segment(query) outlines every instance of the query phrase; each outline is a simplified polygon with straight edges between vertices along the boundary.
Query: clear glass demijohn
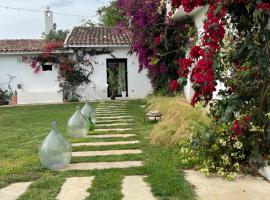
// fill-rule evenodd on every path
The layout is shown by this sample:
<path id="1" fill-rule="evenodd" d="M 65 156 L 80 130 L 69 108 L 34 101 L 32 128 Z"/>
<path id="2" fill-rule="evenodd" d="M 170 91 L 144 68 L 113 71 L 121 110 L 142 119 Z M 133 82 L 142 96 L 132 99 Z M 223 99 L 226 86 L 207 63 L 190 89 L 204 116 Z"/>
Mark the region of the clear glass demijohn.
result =
<path id="1" fill-rule="evenodd" d="M 76 108 L 76 111 L 71 117 L 68 121 L 67 124 L 67 132 L 71 137 L 78 138 L 87 136 L 89 128 L 89 124 L 86 118 L 81 114 L 80 108 L 78 105 Z"/>
<path id="2" fill-rule="evenodd" d="M 69 164 L 72 156 L 72 148 L 69 142 L 66 140 L 64 138 L 57 128 L 56 122 L 52 122 L 51 125 L 51 131 L 47 137 L 45 139 L 41 145 L 39 151 L 39 155 L 42 166 L 49 169 L 56 170 L 60 169 L 64 167 Z"/>
<path id="3" fill-rule="evenodd" d="M 91 106 L 89 101 L 87 100 L 84 106 L 81 111 L 82 114 L 90 120 L 88 121 L 90 121 L 94 124 L 96 124 L 97 118 L 96 112 L 94 108 L 91 107 L 93 106 Z"/>

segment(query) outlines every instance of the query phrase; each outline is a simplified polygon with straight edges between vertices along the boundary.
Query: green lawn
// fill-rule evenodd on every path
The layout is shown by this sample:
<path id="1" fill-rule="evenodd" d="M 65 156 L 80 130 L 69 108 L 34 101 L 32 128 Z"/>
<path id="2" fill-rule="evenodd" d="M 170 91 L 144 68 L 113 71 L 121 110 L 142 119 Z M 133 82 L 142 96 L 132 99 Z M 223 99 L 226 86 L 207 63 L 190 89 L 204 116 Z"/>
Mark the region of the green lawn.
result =
<path id="1" fill-rule="evenodd" d="M 66 177 L 81 176 L 95 176 L 91 190 L 90 188 L 91 195 L 87 200 L 119 200 L 122 198 L 121 189 L 121 183 L 124 176 L 129 175 L 147 175 L 146 180 L 150 185 L 154 194 L 162 200 L 172 200 L 181 199 L 185 200 L 194 199 L 194 194 L 191 186 L 185 180 L 183 174 L 173 160 L 174 155 L 170 149 L 163 147 L 151 145 L 146 138 L 154 125 L 150 123 L 144 123 L 143 116 L 145 111 L 140 106 L 142 101 L 129 101 L 128 106 L 129 110 L 135 119 L 134 124 L 134 130 L 124 133 L 134 133 L 138 136 L 129 138 L 121 138 L 121 140 L 140 140 L 142 144 L 136 144 L 124 146 L 125 149 L 132 149 L 141 148 L 145 151 L 142 155 L 104 156 L 100 156 L 89 158 L 73 158 L 72 163 L 83 162 L 117 161 L 132 160 L 144 160 L 145 167 L 122 169 L 79 171 L 55 172 L 49 170 L 43 169 L 39 162 L 38 153 L 39 146 L 50 130 L 50 122 L 53 120 L 57 121 L 59 130 L 67 137 L 65 133 L 65 126 L 68 119 L 75 110 L 75 104 L 19 107 L 0 108 L 0 188 L 14 182 L 25 181 L 35 181 L 19 200 L 37 200 L 41 199 L 45 200 L 55 199 Z M 117 148 L 120 149 L 120 146 L 113 146 L 109 147 L 76 147 L 73 151 L 88 150 L 101 150 Z M 70 139 L 71 142 L 108 141 L 113 141 L 120 140 L 116 138 L 110 139 L 95 139 L 85 138 L 83 139 Z"/>

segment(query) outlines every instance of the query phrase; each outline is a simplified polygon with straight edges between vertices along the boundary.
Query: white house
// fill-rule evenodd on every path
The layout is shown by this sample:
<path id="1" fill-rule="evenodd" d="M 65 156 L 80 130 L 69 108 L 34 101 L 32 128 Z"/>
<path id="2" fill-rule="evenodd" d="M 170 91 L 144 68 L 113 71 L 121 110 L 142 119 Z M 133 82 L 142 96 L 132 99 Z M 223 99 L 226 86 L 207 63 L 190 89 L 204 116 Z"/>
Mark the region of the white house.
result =
<path id="1" fill-rule="evenodd" d="M 119 33 L 115 31 L 113 27 L 75 27 L 66 40 L 65 44 L 66 48 L 85 48 L 86 50 L 106 48 L 111 49 L 112 55 L 107 54 L 101 55 L 95 57 L 94 72 L 90 77 L 92 84 L 82 86 L 77 89 L 77 93 L 83 97 L 91 100 L 100 99 L 108 99 L 110 96 L 110 90 L 108 89 L 107 70 L 111 65 L 117 65 L 119 69 L 119 80 L 117 96 L 122 98 L 122 91 L 126 91 L 125 98 L 143 98 L 152 91 L 151 85 L 146 71 L 138 72 L 138 60 L 136 55 L 128 55 L 130 40 L 130 36 L 128 32 Z M 50 66 L 41 66 L 41 72 L 35 73 L 29 64 L 20 61 L 23 56 L 35 56 L 42 53 L 44 42 L 43 40 L 28 40 L 0 40 L 0 89 L 6 89 L 10 88 L 14 91 L 17 91 L 17 100 L 18 104 L 49 103 L 58 103 L 63 102 L 63 95 L 60 91 L 59 84 L 57 80 L 58 73 L 57 68 Z"/>
<path id="2" fill-rule="evenodd" d="M 138 72 L 139 68 L 138 57 L 134 54 L 130 55 L 128 54 L 131 41 L 131 37 L 129 31 L 122 31 L 120 32 L 116 31 L 115 27 L 75 27 L 67 38 L 64 47 L 73 49 L 76 48 L 82 48 L 87 51 L 93 50 L 110 49 L 111 54 L 98 55 L 93 59 L 97 62 L 94 65 L 94 71 L 90 78 L 92 83 L 79 87 L 77 93 L 82 96 L 89 99 L 106 99 L 110 97 L 111 92 L 108 86 L 108 74 L 107 69 L 113 66 L 118 67 L 118 83 L 117 96 L 122 98 L 122 91 L 126 92 L 123 97 L 130 98 L 142 98 L 153 91 L 149 80 L 147 76 L 147 71 Z"/>
<path id="3" fill-rule="evenodd" d="M 11 88 L 13 92 L 17 90 L 17 100 L 18 104 L 46 103 L 51 103 L 62 102 L 63 100 L 62 94 L 58 92 L 60 90 L 59 85 L 57 81 L 58 72 L 55 68 L 47 69 L 46 70 L 46 66 L 42 66 L 42 70 L 38 73 L 34 73 L 30 65 L 21 61 L 22 57 L 27 56 L 35 56 L 41 53 L 43 48 L 44 42 L 43 40 L 31 40 L 28 39 L 24 40 L 0 40 L 0 88 L 5 90 Z"/>

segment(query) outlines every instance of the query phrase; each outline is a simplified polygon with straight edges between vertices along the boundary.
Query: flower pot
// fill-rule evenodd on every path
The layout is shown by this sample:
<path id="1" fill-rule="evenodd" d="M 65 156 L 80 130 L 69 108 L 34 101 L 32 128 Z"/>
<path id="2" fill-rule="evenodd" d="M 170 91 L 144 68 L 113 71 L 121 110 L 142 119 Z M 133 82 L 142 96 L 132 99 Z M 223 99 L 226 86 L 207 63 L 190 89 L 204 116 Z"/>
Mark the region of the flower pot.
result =
<path id="1" fill-rule="evenodd" d="M 126 91 L 122 91 L 122 97 L 127 97 L 127 92 Z"/>

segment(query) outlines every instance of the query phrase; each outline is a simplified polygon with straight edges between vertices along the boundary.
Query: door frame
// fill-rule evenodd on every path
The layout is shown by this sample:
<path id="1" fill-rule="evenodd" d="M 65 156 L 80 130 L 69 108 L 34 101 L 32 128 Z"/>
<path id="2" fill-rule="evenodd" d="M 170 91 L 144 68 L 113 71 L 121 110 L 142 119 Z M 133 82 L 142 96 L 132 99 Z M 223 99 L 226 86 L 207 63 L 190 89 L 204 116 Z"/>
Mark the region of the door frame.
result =
<path id="1" fill-rule="evenodd" d="M 109 75 L 107 70 L 109 66 L 109 63 L 112 62 L 118 61 L 120 62 L 124 62 L 125 64 L 125 72 L 126 88 L 126 97 L 130 96 L 129 95 L 128 90 L 128 71 L 127 62 L 128 64 L 127 60 L 129 59 L 125 58 L 107 58 L 106 61 L 106 65 L 107 81 L 107 85 L 108 83 L 108 77 Z M 109 99 L 110 96 L 110 90 L 108 86 L 107 91 L 107 95 Z M 122 95 L 118 95 L 117 93 L 116 97 L 122 97 Z"/>

